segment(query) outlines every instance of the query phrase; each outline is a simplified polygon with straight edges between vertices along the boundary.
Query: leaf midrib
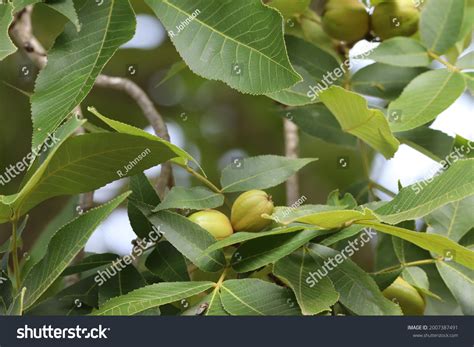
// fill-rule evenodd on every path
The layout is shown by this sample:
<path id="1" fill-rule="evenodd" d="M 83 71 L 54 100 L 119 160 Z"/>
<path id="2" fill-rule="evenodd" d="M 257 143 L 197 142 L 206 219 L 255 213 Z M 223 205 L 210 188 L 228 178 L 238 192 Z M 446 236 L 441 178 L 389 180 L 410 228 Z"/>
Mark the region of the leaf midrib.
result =
<path id="1" fill-rule="evenodd" d="M 202 25 L 212 31 L 237 44 L 245 47 L 252 51 L 253 51 L 266 58 L 284 69 L 294 76 L 299 76 L 285 66 L 280 63 L 276 61 L 272 58 L 250 46 L 244 43 L 242 43 L 223 33 L 219 31 L 218 31 L 207 24 L 198 19 L 198 17 L 195 17 L 194 21 L 201 24 Z M 170 3 L 168 0 L 162 0 L 163 2 L 173 8 L 189 17 L 191 14 Z"/>

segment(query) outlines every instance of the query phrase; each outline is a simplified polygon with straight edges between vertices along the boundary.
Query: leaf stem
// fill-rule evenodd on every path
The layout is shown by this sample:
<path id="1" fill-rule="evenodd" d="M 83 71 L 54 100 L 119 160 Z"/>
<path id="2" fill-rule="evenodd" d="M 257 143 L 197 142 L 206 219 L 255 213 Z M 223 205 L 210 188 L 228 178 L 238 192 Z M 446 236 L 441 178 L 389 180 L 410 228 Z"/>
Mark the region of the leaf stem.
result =
<path id="1" fill-rule="evenodd" d="M 421 260 L 405 263 L 401 263 L 401 264 L 386 268 L 372 274 L 379 274 L 389 272 L 408 267 L 416 266 L 421 265 L 432 264 L 437 262 L 441 260 L 443 258 L 439 257 L 441 258 L 431 259 L 427 259 Z"/>
<path id="2" fill-rule="evenodd" d="M 369 180 L 369 186 L 370 184 L 371 188 L 375 188 L 388 195 L 393 198 L 393 196 L 394 198 L 397 194 L 393 192 L 387 188 L 372 180 Z"/>
<path id="3" fill-rule="evenodd" d="M 450 71 L 455 72 L 460 72 L 460 71 L 457 67 L 446 61 L 432 51 L 428 51 L 428 55 L 433 58 L 433 59 L 446 66 Z"/>
<path id="4" fill-rule="evenodd" d="M 15 219 L 11 221 L 12 225 L 12 233 L 11 237 L 12 239 L 11 244 L 12 250 L 11 248 L 11 253 L 13 265 L 13 271 L 15 279 L 15 286 L 17 291 L 19 291 L 20 285 L 20 278 L 21 278 L 19 262 L 18 257 L 18 253 L 17 248 L 18 250 L 17 237 L 18 239 L 17 230 L 17 220 Z"/>
<path id="5" fill-rule="evenodd" d="M 208 186 L 210 189 L 217 193 L 221 194 L 223 192 L 209 180 L 205 177 L 188 166 L 177 163 L 174 163 L 177 165 L 181 167 L 196 178 L 201 182 Z"/>
<path id="6" fill-rule="evenodd" d="M 215 286 L 215 290 L 219 289 L 221 287 L 224 280 L 227 274 L 227 272 L 228 268 L 226 266 L 223 271 Z"/>

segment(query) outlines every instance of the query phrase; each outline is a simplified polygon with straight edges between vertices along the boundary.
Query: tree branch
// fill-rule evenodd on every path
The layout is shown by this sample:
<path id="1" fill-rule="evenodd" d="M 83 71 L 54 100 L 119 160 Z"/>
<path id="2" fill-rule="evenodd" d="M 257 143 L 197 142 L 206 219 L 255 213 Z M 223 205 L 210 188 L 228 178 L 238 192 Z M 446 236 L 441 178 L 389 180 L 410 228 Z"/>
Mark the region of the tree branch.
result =
<path id="1" fill-rule="evenodd" d="M 155 108 L 153 103 L 143 89 L 134 82 L 126 78 L 118 77 L 113 77 L 105 75 L 101 75 L 96 79 L 95 86 L 113 89 L 125 92 L 136 102 L 151 125 L 156 135 L 165 140 L 170 142 L 170 138 L 166 124 L 161 116 Z M 166 189 L 174 186 L 174 181 L 172 171 L 172 167 L 170 161 L 162 164 L 160 177 L 159 177 L 157 185 L 158 193 L 162 199 L 166 193 Z"/>
<path id="2" fill-rule="evenodd" d="M 298 158 L 299 146 L 299 142 L 298 127 L 290 120 L 284 117 L 284 125 L 285 147 L 285 153 L 286 157 L 294 159 Z M 287 204 L 290 205 L 294 204 L 299 198 L 299 180 L 297 174 L 295 174 L 288 179 L 286 183 Z"/>

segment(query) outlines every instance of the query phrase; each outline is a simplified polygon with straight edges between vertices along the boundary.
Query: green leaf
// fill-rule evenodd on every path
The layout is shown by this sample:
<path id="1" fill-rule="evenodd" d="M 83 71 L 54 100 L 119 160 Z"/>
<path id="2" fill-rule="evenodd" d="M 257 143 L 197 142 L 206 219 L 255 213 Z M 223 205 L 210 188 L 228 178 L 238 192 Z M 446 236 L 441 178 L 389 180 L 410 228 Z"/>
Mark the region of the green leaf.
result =
<path id="1" fill-rule="evenodd" d="M 367 58 L 377 62 L 402 67 L 424 67 L 430 65 L 430 60 L 426 48 L 417 41 L 413 39 L 405 37 L 397 37 L 390 39 L 383 42 L 369 54 Z"/>
<path id="2" fill-rule="evenodd" d="M 324 231 L 310 230 L 305 230 L 298 232 L 290 233 L 274 236 L 261 238 L 249 241 L 240 246 L 233 255 L 231 261 L 232 266 L 235 271 L 240 273 L 252 271 L 270 263 L 272 263 L 280 259 L 293 252 L 314 238 L 323 234 L 324 234 Z"/>
<path id="3" fill-rule="evenodd" d="M 288 88 L 302 80 L 290 64 L 284 43 L 282 18 L 278 11 L 262 4 L 260 0 L 249 0 L 244 5 L 238 2 L 230 0 L 147 0 L 146 2 L 152 9 L 166 28 L 172 41 L 183 59 L 193 72 L 208 79 L 222 81 L 240 92 L 254 94 L 265 94 Z"/>
<path id="4" fill-rule="evenodd" d="M 222 192 L 227 193 L 245 191 L 255 189 L 264 189 L 276 186 L 285 181 L 306 165 L 318 159 L 291 159 L 284 157 L 272 155 L 265 155 L 249 158 L 245 158 L 237 164 L 231 164 L 223 170 L 221 178 Z"/>
<path id="5" fill-rule="evenodd" d="M 164 231 L 166 239 L 182 254 L 202 270 L 208 272 L 216 272 L 223 268 L 226 264 L 224 255 L 222 251 L 218 250 L 211 252 L 205 253 L 206 249 L 216 242 L 214 238 L 211 234 L 189 219 L 178 214 L 167 211 L 161 211 L 153 214 L 148 208 L 142 205 L 136 205 L 154 226 Z"/>
<path id="6" fill-rule="evenodd" d="M 406 220 L 411 220 L 425 216 L 444 205 L 457 201 L 474 194 L 474 159 L 466 159 L 455 162 L 444 172 L 440 173 L 425 181 L 421 181 L 402 189 L 399 193 L 393 200 L 374 211 L 378 218 L 385 223 L 396 224 Z"/>
<path id="7" fill-rule="evenodd" d="M 412 68 L 386 65 L 379 63 L 375 63 L 361 69 L 354 74 L 351 79 L 351 86 L 354 91 L 362 94 L 389 100 L 395 99 L 399 97 L 405 87 L 416 77 L 427 70 L 424 68 Z"/>
<path id="8" fill-rule="evenodd" d="M 94 133 L 69 138 L 44 162 L 18 194 L 7 197 L 9 199 L 8 203 L 19 216 L 24 214 L 41 202 L 55 196 L 66 195 L 72 195 L 92 191 L 120 178 L 130 176 L 175 157 L 177 154 L 172 147 L 161 142 L 139 136 L 117 133 Z M 0 215 L 0 222 L 8 220 L 11 215 Z"/>
<path id="9" fill-rule="evenodd" d="M 287 35 L 285 39 L 289 55 L 290 60 L 293 66 L 303 78 L 303 81 L 285 90 L 269 94 L 267 96 L 285 105 L 292 106 L 301 106 L 317 102 L 318 98 L 314 91 L 310 88 L 315 88 L 322 83 L 323 78 L 330 72 L 334 72 L 341 79 L 346 72 L 334 56 L 322 49 L 297 37 Z"/>
<path id="10" fill-rule="evenodd" d="M 347 257 L 351 255 L 343 252 L 339 253 L 329 248 L 311 243 L 308 247 L 308 252 L 312 256 L 319 266 L 315 268 L 312 274 L 306 274 L 314 278 L 319 277 L 324 278 L 324 271 L 332 281 L 336 290 L 340 296 L 339 301 L 352 312 L 358 315 L 401 315 L 401 310 L 397 305 L 384 297 L 373 279 L 353 262 Z M 336 259 L 338 265 L 332 268 L 323 264 L 327 264 Z M 342 262 L 337 261 L 338 254 Z"/>
<path id="11" fill-rule="evenodd" d="M 154 87 L 157 88 L 159 87 L 166 82 L 171 79 L 182 71 L 186 69 L 187 67 L 186 63 L 184 61 L 180 60 L 172 65 L 166 74 L 164 78 L 160 80 L 160 82 Z"/>
<path id="12" fill-rule="evenodd" d="M 397 277 L 399 277 L 402 271 L 402 267 L 400 269 L 387 272 L 375 273 L 371 273 L 370 275 L 375 282 L 376 282 L 378 287 L 379 287 L 380 291 L 382 291 L 388 287 L 394 282 Z"/>
<path id="13" fill-rule="evenodd" d="M 340 231 L 338 231 L 321 241 L 320 244 L 326 246 L 330 246 L 340 241 L 345 239 L 350 238 L 360 233 L 363 229 L 363 228 L 358 225 L 352 225 Z"/>
<path id="14" fill-rule="evenodd" d="M 225 310 L 222 303 L 221 296 L 220 292 L 217 289 L 213 291 L 213 292 L 209 297 L 209 305 L 205 314 L 207 316 L 229 316 L 229 313 L 225 311 Z"/>
<path id="15" fill-rule="evenodd" d="M 53 47 L 48 54 L 48 65 L 39 73 L 35 87 L 35 92 L 31 98 L 33 123 L 34 130 L 32 148 L 36 148 L 44 142 L 47 138 L 88 94 L 91 89 L 96 78 L 117 49 L 132 38 L 135 30 L 135 16 L 128 0 L 111 0 L 103 2 L 100 6 L 94 1 L 86 1 L 78 11 L 78 18 L 83 27 L 79 33 L 71 23 L 66 24 L 65 30 L 57 39 Z"/>
<path id="16" fill-rule="evenodd" d="M 168 282 L 149 285 L 133 291 L 125 295 L 113 298 L 102 305 L 99 309 L 92 312 L 93 316 L 128 316 L 137 314 L 149 309 L 177 301 L 200 293 L 212 287 L 215 284 L 212 282 Z"/>
<path id="17" fill-rule="evenodd" d="M 320 103 L 312 105 L 284 110 L 279 111 L 280 115 L 294 122 L 303 132 L 327 142 L 349 147 L 354 147 L 356 144 L 356 138 L 349 134 L 342 132 L 339 124 L 327 107 Z"/>
<path id="18" fill-rule="evenodd" d="M 456 63 L 456 66 L 461 69 L 467 69 L 471 70 L 474 69 L 474 52 L 470 52 L 460 57 Z"/>
<path id="19" fill-rule="evenodd" d="M 342 207 L 344 209 L 355 209 L 358 205 L 357 201 L 355 199 L 352 194 L 348 193 L 346 193 L 342 196 L 338 188 L 329 194 L 327 200 L 327 205 L 334 206 Z"/>
<path id="20" fill-rule="evenodd" d="M 32 269 L 21 286 L 27 288 L 25 299 L 25 308 L 31 307 L 61 274 L 85 245 L 87 241 L 99 224 L 117 207 L 126 199 L 129 193 L 125 193 L 106 204 L 91 210 L 75 219 L 57 231 L 49 243 L 47 253 Z"/>
<path id="21" fill-rule="evenodd" d="M 147 284 L 142 276 L 131 263 L 123 268 L 115 268 L 116 274 L 108 279 L 99 287 L 98 296 L 99 307 L 100 306 L 112 298 L 122 296 L 132 291 L 142 287 Z"/>
<path id="22" fill-rule="evenodd" d="M 450 262 L 437 262 L 436 265 L 438 270 L 446 285 L 449 289 L 460 305 L 463 312 L 466 315 L 472 316 L 474 313 L 474 302 L 473 298 L 474 288 L 474 271 L 454 263 Z"/>
<path id="23" fill-rule="evenodd" d="M 444 53 L 456 43 L 460 32 L 463 19 L 465 2 L 464 0 L 445 0 L 442 5 L 435 1 L 429 1 L 424 8 L 421 15 L 420 24 L 420 31 L 422 43 L 431 51 L 440 54 Z"/>
<path id="24" fill-rule="evenodd" d="M 329 109 L 339 122 L 343 131 L 351 134 L 359 138 L 381 153 L 387 158 L 391 158 L 398 149 L 399 143 L 390 130 L 388 123 L 383 113 L 379 110 L 369 109 L 367 101 L 361 96 L 337 86 L 333 86 L 320 94 L 320 99 Z"/>
<path id="25" fill-rule="evenodd" d="M 293 253 L 286 257 L 279 260 L 274 264 L 273 273 L 281 280 L 293 290 L 299 305 L 304 315 L 314 315 L 327 310 L 339 300 L 339 295 L 336 291 L 331 281 L 328 277 L 324 277 L 320 281 L 311 283 L 309 280 L 308 273 L 318 268 L 318 263 L 308 253 L 304 248 Z"/>
<path id="26" fill-rule="evenodd" d="M 17 49 L 9 37 L 8 30 L 13 20 L 13 8 L 12 4 L 6 3 L 8 4 L 0 4 L 0 61 L 1 61 L 8 56 L 14 53 Z"/>
<path id="27" fill-rule="evenodd" d="M 443 300 L 439 296 L 433 293 L 429 289 L 429 281 L 428 277 L 426 273 L 422 268 L 418 267 L 408 267 L 403 270 L 402 275 L 403 279 L 404 279 L 413 286 L 418 289 L 421 293 L 439 300 Z"/>
<path id="28" fill-rule="evenodd" d="M 472 212 L 474 204 L 474 195 L 466 198 L 446 205 L 434 211 L 425 217 L 426 223 L 431 227 L 428 231 L 445 236 L 457 242 L 470 230 L 474 227 L 474 215 Z"/>
<path id="29" fill-rule="evenodd" d="M 199 210 L 220 207 L 224 202 L 224 195 L 212 191 L 205 187 L 195 187 L 189 188 L 176 186 L 172 188 L 170 192 L 166 196 L 162 203 L 157 206 L 153 211 L 156 212 L 168 209 L 178 208 L 183 209 Z"/>
<path id="30" fill-rule="evenodd" d="M 274 229 L 268 231 L 254 232 L 239 232 L 235 233 L 230 236 L 218 241 L 210 246 L 205 252 L 207 253 L 216 250 L 221 249 L 228 246 L 263 237 L 275 235 L 278 235 L 295 232 L 304 229 L 304 226 L 292 226 L 290 227 L 286 227 Z"/>
<path id="31" fill-rule="evenodd" d="M 277 9 L 280 13 L 286 17 L 292 17 L 298 14 L 303 13 L 309 6 L 312 0 L 272 0 L 268 5 L 273 7 Z"/>
<path id="32" fill-rule="evenodd" d="M 79 21 L 78 15 L 74 6 L 73 0 L 46 0 L 45 4 L 52 9 L 61 14 L 69 20 L 76 28 L 78 32 L 81 30 L 81 25 Z"/>
<path id="33" fill-rule="evenodd" d="M 74 274 L 83 272 L 105 266 L 110 264 L 115 261 L 119 257 L 115 254 L 109 253 L 103 253 L 101 254 L 92 254 L 82 259 L 82 260 L 75 264 L 66 268 L 62 273 L 61 276 L 68 276 Z"/>
<path id="34" fill-rule="evenodd" d="M 140 174 L 130 177 L 130 188 L 132 192 L 129 200 L 139 201 L 151 206 L 155 206 L 160 203 L 160 199 L 145 174 L 141 173 Z M 142 239 L 148 237 L 149 234 L 153 227 L 146 217 L 142 213 L 133 203 L 129 203 L 127 207 L 129 220 L 132 227 L 136 235 Z"/>
<path id="35" fill-rule="evenodd" d="M 388 110 L 391 128 L 394 132 L 405 131 L 416 128 L 433 120 L 442 112 L 454 103 L 462 94 L 466 87 L 465 82 L 461 74 L 443 69 L 439 69 L 424 73 L 415 78 L 404 90 L 400 97 L 391 103 Z"/>
<path id="36" fill-rule="evenodd" d="M 344 226 L 344 224 L 362 220 L 372 220 L 376 219 L 373 213 L 368 208 L 361 211 L 355 210 L 343 210 L 340 206 L 318 205 L 312 205 L 308 204 L 297 208 L 280 207 L 276 207 L 271 217 L 266 217 L 272 219 L 279 223 L 286 225 L 295 222 L 310 224 L 322 229 L 333 229 Z"/>
<path id="37" fill-rule="evenodd" d="M 199 163 L 192 156 L 182 149 L 169 142 L 147 132 L 139 128 L 108 118 L 101 114 L 93 107 L 88 107 L 88 111 L 90 112 L 105 123 L 110 127 L 116 131 L 120 133 L 138 136 L 149 139 L 154 141 L 159 142 L 173 150 L 179 158 L 175 159 L 174 160 L 182 164 L 182 159 L 186 164 L 189 160 L 193 162 L 200 168 Z"/>
<path id="38" fill-rule="evenodd" d="M 355 222 L 358 224 L 375 229 L 381 232 L 392 235 L 412 243 L 423 249 L 430 251 L 441 257 L 445 256 L 448 251 L 454 254 L 454 261 L 474 270 L 474 252 L 466 248 L 443 236 L 439 235 L 413 231 L 398 227 L 374 222 Z"/>
<path id="39" fill-rule="evenodd" d="M 241 316 L 292 316 L 301 314 L 295 299 L 292 293 L 289 289 L 277 286 L 275 284 L 256 279 L 242 279 L 238 280 L 230 280 L 223 282 L 221 289 L 221 300 L 225 310 L 232 315 Z"/>
<path id="40" fill-rule="evenodd" d="M 431 158 L 437 162 L 441 162 L 443 157 L 444 158 L 449 155 L 454 139 L 450 136 L 441 131 L 432 129 L 427 125 L 404 132 L 397 133 L 397 137 L 400 141 L 402 143 L 406 144 Z"/>
<path id="41" fill-rule="evenodd" d="M 26 288 L 23 288 L 13 299 L 13 300 L 6 314 L 6 315 L 11 316 L 19 316 L 23 315 L 24 308 L 24 301 L 26 290 Z"/>
<path id="42" fill-rule="evenodd" d="M 49 242 L 59 228 L 66 224 L 77 216 L 77 207 L 79 203 L 79 196 L 74 196 L 64 203 L 64 207 L 56 215 L 41 232 L 39 236 L 35 241 L 28 253 L 28 256 L 22 266 L 22 272 L 21 274 L 22 278 L 27 278 L 26 277 L 33 266 L 41 260 L 46 254 Z"/>
<path id="43" fill-rule="evenodd" d="M 190 280 L 185 259 L 169 242 L 164 241 L 158 243 L 155 248 L 146 259 L 145 266 L 154 274 L 164 281 L 169 282 L 190 281 Z"/>

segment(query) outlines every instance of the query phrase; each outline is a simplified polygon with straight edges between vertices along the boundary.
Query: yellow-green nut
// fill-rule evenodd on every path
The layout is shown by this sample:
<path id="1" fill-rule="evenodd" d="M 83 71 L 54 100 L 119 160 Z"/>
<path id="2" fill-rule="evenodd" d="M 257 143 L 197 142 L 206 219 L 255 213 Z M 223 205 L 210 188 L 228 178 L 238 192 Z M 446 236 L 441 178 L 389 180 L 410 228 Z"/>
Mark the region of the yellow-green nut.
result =
<path id="1" fill-rule="evenodd" d="M 209 209 L 194 213 L 188 217 L 191 221 L 197 224 L 214 236 L 218 240 L 223 239 L 233 234 L 233 229 L 229 219 L 226 215 L 216 210 Z"/>
<path id="2" fill-rule="evenodd" d="M 412 0 L 388 0 L 380 3 L 376 6 L 371 17 L 371 27 L 374 33 L 383 40 L 398 36 L 410 36 L 417 33 L 420 14 Z"/>
<path id="3" fill-rule="evenodd" d="M 235 231 L 243 231 L 254 232 L 262 230 L 271 223 L 271 220 L 262 218 L 262 214 L 272 215 L 274 209 L 274 205 L 272 199 L 266 192 L 259 190 L 250 190 L 240 195 L 235 201 L 232 207 L 231 214 L 231 222 Z"/>
<path id="4" fill-rule="evenodd" d="M 329 0 L 325 7 L 325 11 L 322 18 L 322 22 L 323 28 L 328 35 L 335 39 L 351 43 L 361 40 L 366 36 L 370 29 L 370 17 L 364 5 L 357 0 Z"/>
<path id="5" fill-rule="evenodd" d="M 417 289 L 410 285 L 410 284 L 400 277 L 398 277 L 390 286 L 383 291 L 383 295 L 388 299 L 393 301 L 398 304 L 401 308 L 404 315 L 423 315 L 425 308 L 426 304 L 423 296 L 419 293 Z"/>

